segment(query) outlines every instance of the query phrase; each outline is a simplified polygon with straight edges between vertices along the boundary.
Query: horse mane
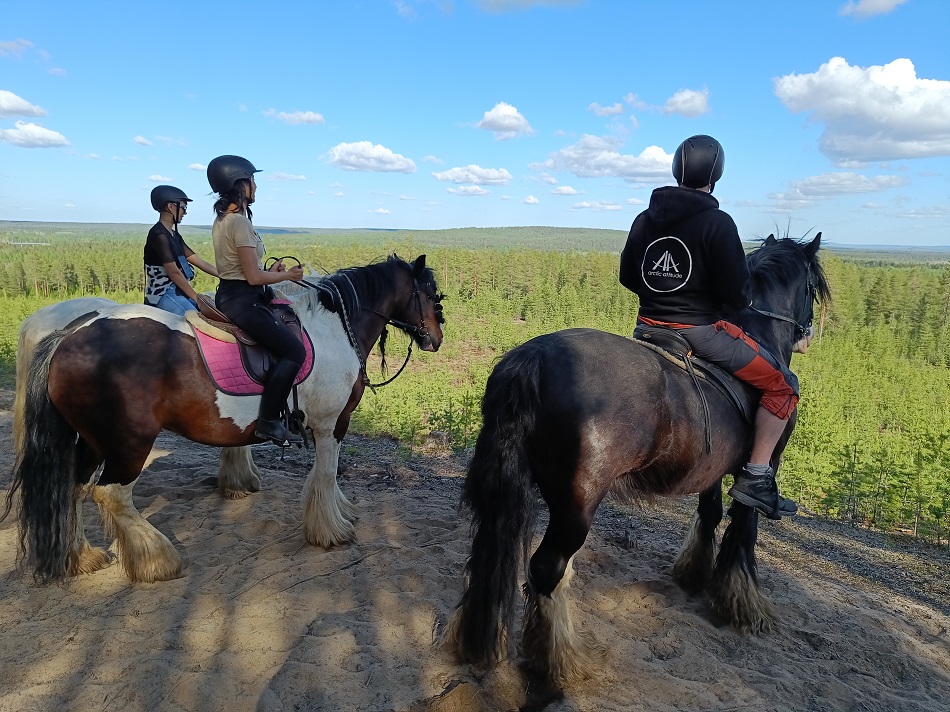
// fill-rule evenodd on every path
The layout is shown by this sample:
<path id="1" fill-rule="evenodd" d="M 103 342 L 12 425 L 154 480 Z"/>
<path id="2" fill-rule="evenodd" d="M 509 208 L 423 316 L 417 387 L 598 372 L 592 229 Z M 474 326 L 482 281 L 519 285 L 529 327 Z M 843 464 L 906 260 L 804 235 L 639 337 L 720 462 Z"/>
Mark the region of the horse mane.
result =
<path id="1" fill-rule="evenodd" d="M 330 311 L 345 312 L 346 318 L 351 322 L 359 315 L 364 305 L 376 304 L 381 296 L 395 289 L 398 270 L 404 268 L 412 273 L 414 267 L 394 253 L 383 260 L 360 267 L 347 267 L 321 278 L 318 289 L 297 288 L 303 290 L 294 297 L 309 310 L 314 310 L 318 305 Z M 382 361 L 382 370 L 386 369 L 385 348 L 388 332 L 384 330 L 379 340 L 379 350 Z M 434 272 L 426 266 L 420 284 L 434 283 Z"/>
<path id="2" fill-rule="evenodd" d="M 394 253 L 384 260 L 361 267 L 351 267 L 342 269 L 325 277 L 324 281 L 333 282 L 347 312 L 352 318 L 364 303 L 375 303 L 381 296 L 390 292 L 395 288 L 399 268 L 403 268 L 412 274 L 413 266 Z M 434 282 L 434 274 L 428 266 L 424 271 L 424 278 L 419 281 L 424 284 Z"/>
<path id="3" fill-rule="evenodd" d="M 787 290 L 798 277 L 807 264 L 810 268 L 812 281 L 819 302 L 824 304 L 830 301 L 830 288 L 823 268 L 816 254 L 811 260 L 806 253 L 804 241 L 788 237 L 774 240 L 763 239 L 762 244 L 746 256 L 750 272 L 750 284 L 752 293 L 765 297 L 776 291 Z"/>

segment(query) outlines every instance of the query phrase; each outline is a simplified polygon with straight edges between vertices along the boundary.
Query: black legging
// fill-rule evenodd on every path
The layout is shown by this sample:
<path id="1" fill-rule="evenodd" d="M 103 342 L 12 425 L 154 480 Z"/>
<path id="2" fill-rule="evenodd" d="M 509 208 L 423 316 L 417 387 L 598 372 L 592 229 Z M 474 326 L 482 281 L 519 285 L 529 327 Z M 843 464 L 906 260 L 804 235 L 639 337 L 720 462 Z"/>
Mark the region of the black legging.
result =
<path id="1" fill-rule="evenodd" d="M 271 290 L 263 286 L 255 287 L 243 280 L 221 280 L 215 299 L 217 308 L 233 322 L 274 353 L 279 359 L 269 373 L 262 394 L 259 417 L 265 420 L 276 420 L 286 402 L 294 381 L 306 357 L 305 349 L 299 338 L 286 326 L 272 315 L 266 307 L 272 296 Z"/>

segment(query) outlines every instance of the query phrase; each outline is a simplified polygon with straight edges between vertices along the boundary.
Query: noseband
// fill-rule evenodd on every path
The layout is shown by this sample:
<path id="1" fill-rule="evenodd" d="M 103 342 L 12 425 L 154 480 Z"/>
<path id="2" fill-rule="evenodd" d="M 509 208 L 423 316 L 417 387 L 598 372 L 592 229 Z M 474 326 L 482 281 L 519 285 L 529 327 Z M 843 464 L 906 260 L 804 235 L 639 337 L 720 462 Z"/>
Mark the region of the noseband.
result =
<path id="1" fill-rule="evenodd" d="M 766 310 L 761 310 L 750 304 L 750 308 L 761 315 L 792 324 L 796 327 L 797 333 L 794 343 L 800 341 L 812 330 L 814 311 L 812 306 L 816 297 L 817 289 L 812 278 L 811 264 L 806 262 L 806 273 L 807 289 L 804 303 L 797 319 L 779 314 Z"/>

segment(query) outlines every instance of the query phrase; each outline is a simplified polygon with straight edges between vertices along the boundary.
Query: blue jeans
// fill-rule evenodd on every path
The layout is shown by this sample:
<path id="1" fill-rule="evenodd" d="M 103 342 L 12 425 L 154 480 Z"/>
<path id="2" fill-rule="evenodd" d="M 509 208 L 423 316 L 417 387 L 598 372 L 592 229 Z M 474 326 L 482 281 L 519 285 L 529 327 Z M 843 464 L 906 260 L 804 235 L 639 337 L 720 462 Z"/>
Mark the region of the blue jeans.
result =
<path id="1" fill-rule="evenodd" d="M 198 308 L 196 303 L 179 292 L 176 285 L 171 284 L 156 306 L 173 314 L 183 315 L 188 311 L 196 311 Z"/>

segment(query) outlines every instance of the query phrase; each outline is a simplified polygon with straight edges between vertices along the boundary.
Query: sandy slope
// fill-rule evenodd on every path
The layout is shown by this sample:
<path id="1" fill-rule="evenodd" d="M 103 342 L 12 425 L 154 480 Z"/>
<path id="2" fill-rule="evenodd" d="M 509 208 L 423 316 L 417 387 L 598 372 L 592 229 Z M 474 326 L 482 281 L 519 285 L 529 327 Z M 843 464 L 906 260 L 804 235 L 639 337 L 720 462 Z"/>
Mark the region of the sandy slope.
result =
<path id="1" fill-rule="evenodd" d="M 780 633 L 758 638 L 743 637 L 715 618 L 703 596 L 689 596 L 672 583 L 667 572 L 684 534 L 692 503 L 675 501 L 632 512 L 605 506 L 587 546 L 576 559 L 575 618 L 611 648 L 604 674 L 558 694 L 544 690 L 509 663 L 487 673 L 459 665 L 431 641 L 458 599 L 469 521 L 456 510 L 465 461 L 446 455 L 406 457 L 393 442 L 347 437 L 340 483 L 360 511 L 357 543 L 327 551 L 302 543 L 299 494 L 307 464 L 303 453 L 279 461 L 275 448 L 260 446 L 255 459 L 265 472 L 265 490 L 240 501 L 223 500 L 215 491 L 216 451 L 165 435 L 136 491 L 136 504 L 178 547 L 186 563 L 185 577 L 171 582 L 131 586 L 118 566 L 73 581 L 69 587 L 39 587 L 13 569 L 17 531 L 9 520 L 0 525 L 0 711 L 145 710 L 386 710 L 443 712 L 469 710 L 947 710 L 950 695 L 950 610 L 948 554 L 931 549 L 882 547 L 885 539 L 808 520 L 764 525 L 759 548 L 762 583 L 785 621 Z M 10 464 L 9 411 L 0 413 L 0 486 L 7 489 Z M 87 528 L 101 541 L 98 525 Z"/>

